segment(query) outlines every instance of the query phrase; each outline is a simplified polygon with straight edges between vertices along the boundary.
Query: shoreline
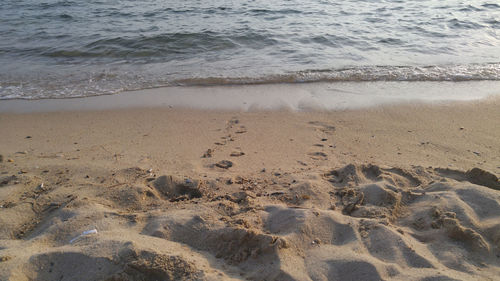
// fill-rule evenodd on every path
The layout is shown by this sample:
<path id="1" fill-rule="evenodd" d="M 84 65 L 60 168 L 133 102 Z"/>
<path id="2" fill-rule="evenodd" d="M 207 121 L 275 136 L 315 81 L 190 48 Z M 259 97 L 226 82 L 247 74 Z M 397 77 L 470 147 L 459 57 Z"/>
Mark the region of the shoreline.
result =
<path id="1" fill-rule="evenodd" d="M 0 100 L 0 113 L 25 112 L 81 111 L 96 110 L 108 110 L 126 108 L 140 108 L 165 107 L 191 109 L 235 111 L 267 111 L 280 110 L 303 111 L 321 111 L 357 109 L 388 105 L 420 103 L 425 104 L 443 104 L 451 102 L 470 101 L 476 101 L 500 96 L 500 81 L 431 82 L 433 81 L 413 82 L 375 81 L 373 82 L 336 82 L 292 83 L 253 85 L 195 86 L 174 86 L 122 92 L 117 94 L 66 98 L 26 100 L 22 99 Z"/>

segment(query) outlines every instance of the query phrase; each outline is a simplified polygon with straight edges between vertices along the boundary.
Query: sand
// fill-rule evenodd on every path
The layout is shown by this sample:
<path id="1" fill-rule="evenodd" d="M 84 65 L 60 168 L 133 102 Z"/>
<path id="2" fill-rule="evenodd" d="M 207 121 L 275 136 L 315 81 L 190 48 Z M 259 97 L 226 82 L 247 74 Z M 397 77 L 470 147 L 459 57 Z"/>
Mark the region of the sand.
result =
<path id="1" fill-rule="evenodd" d="M 89 111 L 0 114 L 0 226 L 0 280 L 499 280 L 500 272 L 500 110 L 498 98 L 476 102 L 437 105 L 409 104 L 337 111 L 215 111 L 163 107 Z"/>

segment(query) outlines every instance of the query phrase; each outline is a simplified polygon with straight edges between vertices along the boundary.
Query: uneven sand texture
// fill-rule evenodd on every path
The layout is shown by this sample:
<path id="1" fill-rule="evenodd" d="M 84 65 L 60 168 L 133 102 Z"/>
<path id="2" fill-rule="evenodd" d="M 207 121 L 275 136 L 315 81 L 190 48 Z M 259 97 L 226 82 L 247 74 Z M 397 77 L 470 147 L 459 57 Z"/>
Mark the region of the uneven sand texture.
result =
<path id="1" fill-rule="evenodd" d="M 341 112 L 218 112 L 171 109 L 134 109 L 114 111 L 23 114 L 0 114 L 2 137 L 0 144 L 0 280 L 497 280 L 500 275 L 500 186 L 498 178 L 500 167 L 500 137 L 498 100 L 479 103 L 434 106 L 410 105 Z"/>

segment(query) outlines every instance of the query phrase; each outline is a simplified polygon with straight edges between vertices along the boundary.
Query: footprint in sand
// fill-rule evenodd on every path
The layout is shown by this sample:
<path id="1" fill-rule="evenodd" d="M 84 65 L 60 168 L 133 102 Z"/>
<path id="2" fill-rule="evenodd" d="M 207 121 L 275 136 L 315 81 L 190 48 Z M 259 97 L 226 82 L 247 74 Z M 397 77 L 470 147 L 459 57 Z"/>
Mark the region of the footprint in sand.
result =
<path id="1" fill-rule="evenodd" d="M 311 121 L 307 123 L 314 126 L 314 128 L 319 131 L 328 135 L 329 135 L 333 134 L 335 130 L 335 126 L 329 124 L 325 122 L 317 121 Z"/>
<path id="2" fill-rule="evenodd" d="M 202 156 L 202 158 L 211 158 L 213 153 L 213 150 L 209 148 Z"/>
<path id="3" fill-rule="evenodd" d="M 230 155 L 230 156 L 235 157 L 239 157 L 245 155 L 245 153 L 241 151 L 233 151 Z"/>
<path id="4" fill-rule="evenodd" d="M 240 128 L 234 133 L 238 134 L 242 134 L 247 132 L 247 130 L 245 126 L 240 126 Z"/>
<path id="5" fill-rule="evenodd" d="M 243 134 L 247 132 L 247 128 L 243 125 L 240 125 L 240 121 L 237 117 L 233 117 L 227 121 L 224 129 L 218 129 L 225 134 L 221 136 L 219 141 L 214 142 L 214 146 L 212 148 L 208 148 L 206 152 L 200 157 L 204 158 L 211 158 L 217 150 L 223 150 L 226 145 L 230 145 L 230 143 L 236 140 L 235 134 Z M 245 153 L 241 151 L 241 148 L 237 147 L 230 154 L 231 157 L 239 157 L 245 155 Z"/>
<path id="6" fill-rule="evenodd" d="M 228 121 L 227 122 L 226 130 L 227 130 L 233 127 L 234 125 L 239 124 L 239 119 L 236 118 L 238 117 L 233 117 Z"/>
<path id="7" fill-rule="evenodd" d="M 326 144 L 329 138 L 329 136 L 333 134 L 335 130 L 335 126 L 325 122 L 317 121 L 311 121 L 307 123 L 314 126 L 315 131 L 319 132 L 318 136 L 318 142 L 312 145 L 314 150 L 318 149 L 323 150 L 328 146 L 330 148 L 334 146 Z M 314 160 L 328 160 L 328 155 L 323 151 L 314 151 L 307 154 Z"/>
<path id="8" fill-rule="evenodd" d="M 326 160 L 328 159 L 328 155 L 326 153 L 318 151 L 319 152 L 311 152 L 307 154 L 313 159 L 316 160 Z"/>

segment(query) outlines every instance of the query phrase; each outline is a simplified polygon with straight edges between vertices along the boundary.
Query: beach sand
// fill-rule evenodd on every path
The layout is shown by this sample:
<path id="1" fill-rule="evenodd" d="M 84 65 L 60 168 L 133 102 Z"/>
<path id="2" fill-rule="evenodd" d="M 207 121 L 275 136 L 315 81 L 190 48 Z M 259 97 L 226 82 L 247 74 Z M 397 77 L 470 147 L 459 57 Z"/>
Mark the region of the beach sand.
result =
<path id="1" fill-rule="evenodd" d="M 500 154 L 500 99 L 487 100 L 436 105 L 413 104 L 389 105 L 363 109 L 300 112 L 272 110 L 264 111 L 216 111 L 162 107 L 88 111 L 25 113 L 0 113 L 0 173 L 0 280 L 500 280 Z"/>

